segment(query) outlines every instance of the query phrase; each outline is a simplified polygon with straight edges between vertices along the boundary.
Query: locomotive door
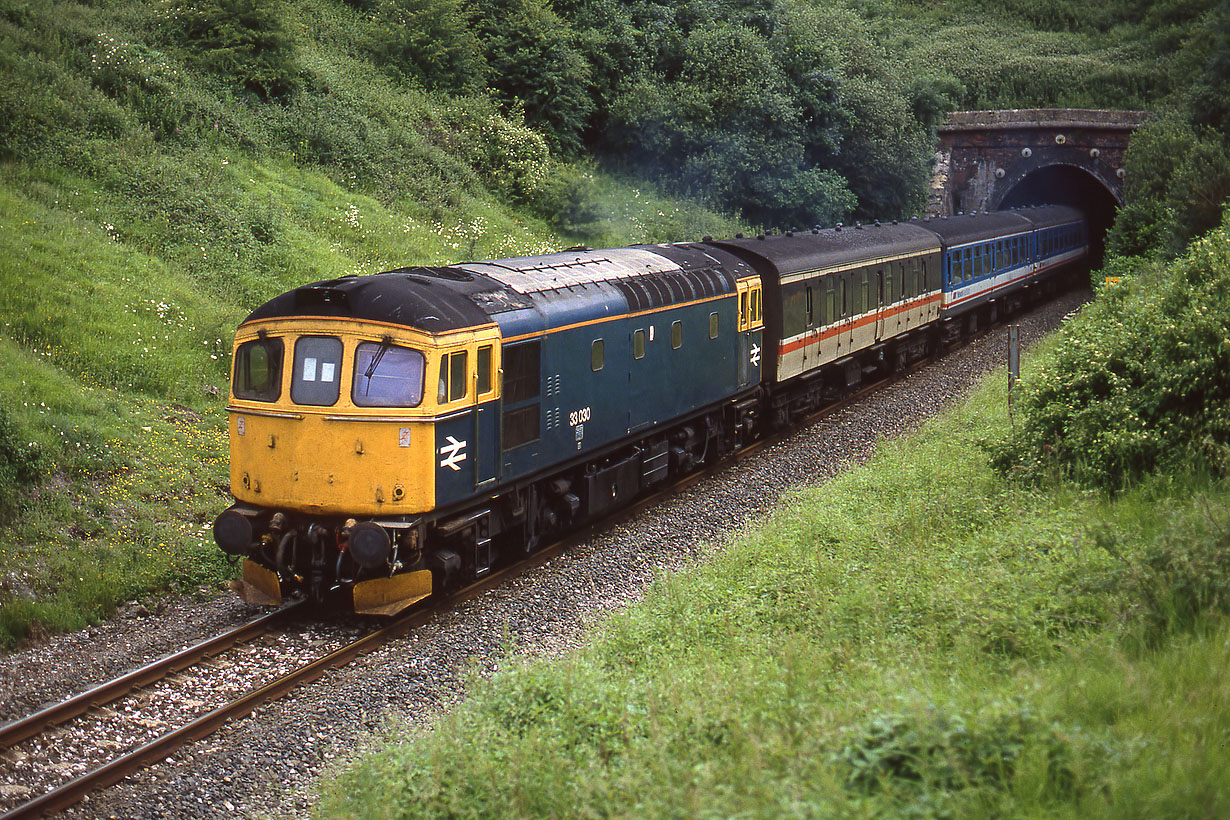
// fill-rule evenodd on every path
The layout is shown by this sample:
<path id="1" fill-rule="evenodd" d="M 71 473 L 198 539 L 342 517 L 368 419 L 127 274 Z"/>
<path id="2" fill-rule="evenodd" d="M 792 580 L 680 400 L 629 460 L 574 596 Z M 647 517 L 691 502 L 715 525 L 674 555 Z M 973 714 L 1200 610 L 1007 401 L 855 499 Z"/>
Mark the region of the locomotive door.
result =
<path id="1" fill-rule="evenodd" d="M 763 309 L 761 284 L 759 278 L 737 281 L 738 303 L 738 324 L 739 348 L 738 381 L 740 389 L 759 381 L 763 354 L 761 346 L 763 331 Z"/>
<path id="2" fill-rule="evenodd" d="M 473 375 L 475 404 L 473 416 L 474 420 L 474 484 L 477 489 L 495 481 L 500 447 L 497 426 L 500 417 L 496 389 L 497 385 L 493 346 L 485 345 L 477 349 L 477 366 Z"/>

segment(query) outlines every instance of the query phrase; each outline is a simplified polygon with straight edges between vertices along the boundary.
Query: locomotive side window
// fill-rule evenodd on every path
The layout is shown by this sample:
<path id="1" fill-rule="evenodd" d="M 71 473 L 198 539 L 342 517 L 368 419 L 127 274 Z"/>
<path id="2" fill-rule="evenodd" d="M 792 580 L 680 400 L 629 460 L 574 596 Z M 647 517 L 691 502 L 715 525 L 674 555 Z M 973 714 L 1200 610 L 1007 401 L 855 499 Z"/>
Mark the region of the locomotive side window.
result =
<path id="1" fill-rule="evenodd" d="M 709 339 L 716 339 L 718 335 L 719 325 L 719 319 L 718 321 L 719 314 L 716 312 L 712 312 L 709 317 Z M 810 288 L 809 290 L 809 296 L 810 294 Z"/>
<path id="2" fill-rule="evenodd" d="M 672 349 L 679 349 L 682 345 L 682 326 L 680 321 L 673 321 L 671 328 L 671 339 Z"/>
<path id="3" fill-rule="evenodd" d="M 477 356 L 477 393 L 481 395 L 493 391 L 492 345 L 478 347 Z"/>
<path id="4" fill-rule="evenodd" d="M 645 331 L 642 329 L 636 329 L 633 335 L 633 348 L 634 358 L 639 360 L 644 358 L 646 351 L 646 342 Z"/>
<path id="5" fill-rule="evenodd" d="M 535 341 L 504 347 L 504 401 L 509 404 L 514 403 L 538 396 L 540 389 L 540 367 L 539 363 L 540 345 L 539 341 Z"/>
<path id="6" fill-rule="evenodd" d="M 291 398 L 295 404 L 317 406 L 333 406 L 339 398 L 340 370 L 343 347 L 341 340 L 330 336 L 303 336 L 296 341 L 291 386 Z"/>
<path id="7" fill-rule="evenodd" d="M 362 342 L 356 347 L 352 399 L 356 406 L 411 407 L 418 406 L 422 401 L 425 364 L 423 354 L 418 351 L 393 345 L 389 341 L 379 342 Z"/>
<path id="8" fill-rule="evenodd" d="M 467 351 L 460 351 L 442 356 L 439 382 L 438 399 L 440 403 L 451 402 L 465 397 L 468 391 L 467 378 L 468 373 L 467 364 Z"/>
<path id="9" fill-rule="evenodd" d="M 604 339 L 598 339 L 593 341 L 591 348 L 591 372 L 598 372 L 602 370 L 604 366 Z"/>
<path id="10" fill-rule="evenodd" d="M 281 339 L 264 338 L 243 343 L 236 351 L 233 381 L 233 392 L 236 398 L 269 402 L 276 401 L 280 396 L 282 363 L 284 344 Z"/>

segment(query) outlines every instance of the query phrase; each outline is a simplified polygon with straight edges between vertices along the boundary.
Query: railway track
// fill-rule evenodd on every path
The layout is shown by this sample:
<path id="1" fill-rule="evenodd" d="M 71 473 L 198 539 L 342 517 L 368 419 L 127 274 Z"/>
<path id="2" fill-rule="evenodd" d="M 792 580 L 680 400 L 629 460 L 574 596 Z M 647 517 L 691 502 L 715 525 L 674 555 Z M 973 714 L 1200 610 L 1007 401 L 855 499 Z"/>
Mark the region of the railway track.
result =
<path id="1" fill-rule="evenodd" d="M 417 608 L 311 661 L 140 745 L 120 753 L 110 761 L 0 815 L 0 820 L 41 817 L 74 805 L 95 790 L 105 788 L 159 760 L 167 758 L 178 749 L 213 732 L 233 718 L 245 717 L 256 709 L 430 621 L 435 616 L 477 596 L 595 536 L 749 456 L 903 378 L 942 357 L 947 351 L 941 351 L 828 405 L 785 429 L 752 443 L 716 465 L 695 472 L 629 506 L 587 526 L 509 566 L 489 574 L 472 585 Z M 195 645 L 0 728 L 0 754 L 133 692 L 191 668 L 235 646 L 251 642 L 303 614 L 302 603 L 287 607 Z"/>

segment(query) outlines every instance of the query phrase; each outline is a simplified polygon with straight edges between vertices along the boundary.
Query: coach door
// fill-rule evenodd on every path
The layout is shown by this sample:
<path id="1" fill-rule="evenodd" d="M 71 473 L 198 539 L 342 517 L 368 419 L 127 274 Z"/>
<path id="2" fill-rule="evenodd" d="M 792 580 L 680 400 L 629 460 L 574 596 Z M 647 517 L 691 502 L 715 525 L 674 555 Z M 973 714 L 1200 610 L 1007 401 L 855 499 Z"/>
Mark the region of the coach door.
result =
<path id="1" fill-rule="evenodd" d="M 875 309 L 875 338 L 878 342 L 884 335 L 885 323 L 885 296 L 886 290 L 885 271 L 882 267 L 875 270 L 873 285 L 874 289 Z"/>

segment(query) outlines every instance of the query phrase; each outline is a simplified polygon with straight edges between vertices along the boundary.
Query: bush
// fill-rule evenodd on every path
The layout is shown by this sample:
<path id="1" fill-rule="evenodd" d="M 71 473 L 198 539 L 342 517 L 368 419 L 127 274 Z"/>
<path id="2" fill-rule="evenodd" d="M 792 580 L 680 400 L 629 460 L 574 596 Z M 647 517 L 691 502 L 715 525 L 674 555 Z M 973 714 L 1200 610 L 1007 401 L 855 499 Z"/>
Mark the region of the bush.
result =
<path id="1" fill-rule="evenodd" d="M 372 51 L 378 61 L 395 70 L 400 76 L 417 81 L 429 89 L 455 93 L 477 93 L 485 86 L 487 68 L 477 36 L 468 24 L 459 0 L 387 0 L 380 5 L 371 34 Z"/>
<path id="2" fill-rule="evenodd" d="M 299 86 L 299 66 L 295 56 L 293 40 L 285 26 L 285 12 L 280 3 L 263 0 L 195 0 L 191 2 L 167 0 L 167 14 L 173 41 L 184 48 L 186 55 L 196 60 L 205 69 L 234 79 L 245 89 L 265 102 L 287 99 Z"/>
<path id="3" fill-rule="evenodd" d="M 1125 262 L 1111 271 L 1125 273 L 1121 283 L 1104 288 L 1098 299 L 1064 329 L 1057 349 L 1022 384 L 1017 425 L 1011 437 L 994 448 L 993 462 L 1000 470 L 1036 478 L 1048 474 L 1068 475 L 1083 483 L 1114 490 L 1162 468 L 1201 465 L 1217 473 L 1227 470 L 1230 441 L 1230 298 L 1230 229 L 1221 228 L 1195 243 L 1185 257 L 1167 266 Z"/>
<path id="4" fill-rule="evenodd" d="M 1172 110 L 1144 124 L 1133 136 L 1126 157 L 1127 185 L 1125 190 L 1126 204 L 1107 239 L 1109 252 L 1120 255 L 1161 254 L 1173 256 L 1181 252 L 1191 239 L 1219 225 L 1223 208 L 1230 199 L 1230 149 L 1224 137 L 1211 129 L 1194 126 L 1184 112 Z"/>

